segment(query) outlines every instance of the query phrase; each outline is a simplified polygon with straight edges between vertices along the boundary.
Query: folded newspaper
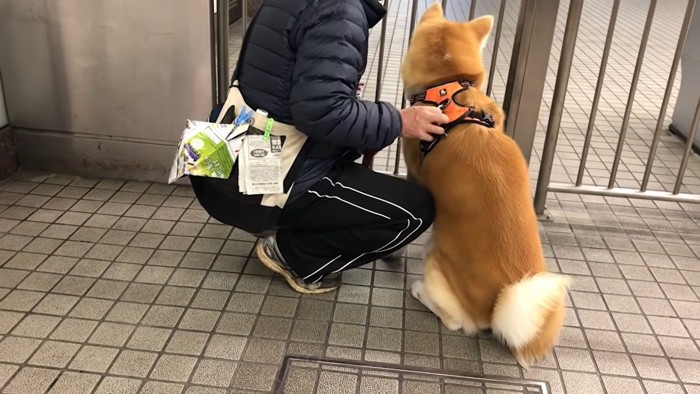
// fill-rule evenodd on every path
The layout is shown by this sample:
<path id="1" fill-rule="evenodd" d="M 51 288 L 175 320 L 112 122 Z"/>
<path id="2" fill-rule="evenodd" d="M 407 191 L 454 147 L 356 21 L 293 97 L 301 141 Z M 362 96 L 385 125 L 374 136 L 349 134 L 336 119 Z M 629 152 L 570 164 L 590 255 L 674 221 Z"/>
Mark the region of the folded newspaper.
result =
<path id="1" fill-rule="evenodd" d="M 187 175 L 228 179 L 240 150 L 248 125 L 220 124 L 198 121 L 188 120 L 179 143 L 175 159 L 169 177 L 169 183 L 172 183 Z"/>

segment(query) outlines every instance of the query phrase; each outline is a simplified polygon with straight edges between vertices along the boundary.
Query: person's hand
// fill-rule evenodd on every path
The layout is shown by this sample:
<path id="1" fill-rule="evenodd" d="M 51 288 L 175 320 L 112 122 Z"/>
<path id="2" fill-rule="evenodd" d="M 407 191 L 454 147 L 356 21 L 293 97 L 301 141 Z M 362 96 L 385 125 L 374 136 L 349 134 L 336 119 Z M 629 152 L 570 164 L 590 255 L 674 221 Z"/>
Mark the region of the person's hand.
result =
<path id="1" fill-rule="evenodd" d="M 444 124 L 449 122 L 448 116 L 443 114 L 439 108 L 430 106 L 411 106 L 400 111 L 403 123 L 403 127 L 401 131 L 401 136 L 408 139 L 419 139 L 425 141 L 434 141 L 434 135 L 440 135 L 444 134 L 444 129 L 437 124 Z"/>

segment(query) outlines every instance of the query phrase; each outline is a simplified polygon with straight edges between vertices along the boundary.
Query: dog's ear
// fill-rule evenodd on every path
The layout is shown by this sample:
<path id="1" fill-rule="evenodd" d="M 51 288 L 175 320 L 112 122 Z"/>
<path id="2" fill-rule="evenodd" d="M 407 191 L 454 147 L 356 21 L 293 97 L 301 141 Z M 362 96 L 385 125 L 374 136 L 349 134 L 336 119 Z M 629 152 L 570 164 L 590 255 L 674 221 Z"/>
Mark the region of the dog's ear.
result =
<path id="1" fill-rule="evenodd" d="M 420 19 L 420 24 L 430 20 L 444 19 L 444 12 L 441 3 L 436 1 L 433 5 L 428 8 Z"/>
<path id="2" fill-rule="evenodd" d="M 472 20 L 467 23 L 468 28 L 472 30 L 481 44 L 482 50 L 486 45 L 494 24 L 494 19 L 492 15 L 487 15 Z"/>

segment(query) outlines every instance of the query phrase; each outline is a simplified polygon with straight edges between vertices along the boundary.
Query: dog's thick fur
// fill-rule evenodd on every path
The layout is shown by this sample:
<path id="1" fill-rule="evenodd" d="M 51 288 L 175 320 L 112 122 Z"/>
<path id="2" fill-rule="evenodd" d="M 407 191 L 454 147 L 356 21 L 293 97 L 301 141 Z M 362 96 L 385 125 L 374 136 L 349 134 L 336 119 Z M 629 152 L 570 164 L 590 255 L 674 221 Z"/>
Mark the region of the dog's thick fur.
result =
<path id="1" fill-rule="evenodd" d="M 416 94 L 432 86 L 460 79 L 475 81 L 477 88 L 471 88 L 457 96 L 457 101 L 488 113 L 494 117 L 495 127 L 489 128 L 474 124 L 456 125 L 425 159 L 421 160 L 417 141 L 404 140 L 404 152 L 410 180 L 426 185 L 434 196 L 436 207 L 432 244 L 426 252 L 423 280 L 413 284 L 412 294 L 441 319 L 447 328 L 473 334 L 483 329 L 491 328 L 496 337 L 507 345 L 519 363 L 525 367 L 547 356 L 559 337 L 565 314 L 565 298 L 570 283 L 568 277 L 547 272 L 531 197 L 526 162 L 516 143 L 504 133 L 504 112 L 482 91 L 485 79 L 482 51 L 493 26 L 493 17 L 485 16 L 466 23 L 448 22 L 444 17 L 442 7 L 437 3 L 427 10 L 416 29 L 402 66 L 402 73 L 407 95 Z"/>

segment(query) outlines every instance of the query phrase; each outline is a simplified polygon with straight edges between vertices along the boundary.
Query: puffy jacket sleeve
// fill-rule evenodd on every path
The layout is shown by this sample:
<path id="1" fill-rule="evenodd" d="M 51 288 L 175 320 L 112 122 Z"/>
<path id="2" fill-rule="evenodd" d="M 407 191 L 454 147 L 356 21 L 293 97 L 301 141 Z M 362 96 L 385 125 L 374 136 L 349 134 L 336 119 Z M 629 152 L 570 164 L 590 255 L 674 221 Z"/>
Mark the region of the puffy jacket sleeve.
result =
<path id="1" fill-rule="evenodd" d="M 334 145 L 368 151 L 381 149 L 389 145 L 399 136 L 402 126 L 400 112 L 389 103 L 357 100 L 355 89 L 364 66 L 363 51 L 368 35 L 367 19 L 358 1 L 339 0 L 318 2 L 319 6 L 313 14 L 312 21 L 299 32 L 296 63 L 293 75 L 293 83 L 290 97 L 292 116 L 296 127 L 313 140 Z"/>

